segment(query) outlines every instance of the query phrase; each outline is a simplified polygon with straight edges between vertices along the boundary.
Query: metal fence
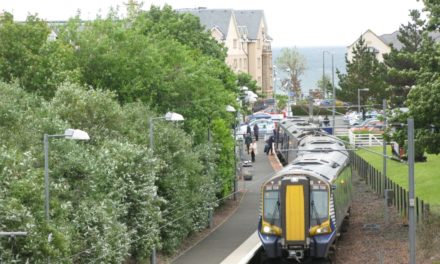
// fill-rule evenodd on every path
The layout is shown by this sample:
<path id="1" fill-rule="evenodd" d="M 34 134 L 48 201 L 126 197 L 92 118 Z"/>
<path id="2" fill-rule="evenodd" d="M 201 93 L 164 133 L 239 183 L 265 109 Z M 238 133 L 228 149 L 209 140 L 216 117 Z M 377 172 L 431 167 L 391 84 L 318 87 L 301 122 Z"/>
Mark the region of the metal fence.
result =
<path id="1" fill-rule="evenodd" d="M 384 195 L 384 190 L 391 190 L 392 192 L 390 202 L 398 211 L 405 219 L 408 219 L 409 199 L 409 192 L 404 188 L 400 186 L 389 178 L 385 176 L 385 181 L 384 180 L 381 172 L 379 171 L 358 155 L 352 151 L 350 153 L 353 171 L 355 171 L 377 194 Z M 430 205 L 421 199 L 416 196 L 415 202 L 415 206 L 416 218 L 418 222 L 427 220 L 429 216 Z M 384 181 L 385 183 L 385 188 L 383 188 Z"/>

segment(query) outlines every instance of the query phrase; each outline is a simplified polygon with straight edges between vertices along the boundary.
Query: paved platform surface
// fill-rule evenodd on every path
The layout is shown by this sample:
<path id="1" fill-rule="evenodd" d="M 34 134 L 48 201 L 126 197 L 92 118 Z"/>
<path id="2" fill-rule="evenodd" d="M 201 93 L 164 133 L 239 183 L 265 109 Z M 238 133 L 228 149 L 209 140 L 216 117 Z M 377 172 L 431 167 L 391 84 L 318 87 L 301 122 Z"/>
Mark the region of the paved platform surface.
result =
<path id="1" fill-rule="evenodd" d="M 192 248 L 173 261 L 176 264 L 217 264 L 221 262 L 257 230 L 258 222 L 260 195 L 260 187 L 263 181 L 271 177 L 275 171 L 270 162 L 274 163 L 274 156 L 268 156 L 263 152 L 264 142 L 261 138 L 258 143 L 258 153 L 256 156 L 256 161 L 253 165 L 254 172 L 252 181 L 239 181 L 239 190 L 245 193 L 236 212 L 224 223 L 209 235 Z M 245 156 L 250 159 L 250 155 L 245 154 Z"/>

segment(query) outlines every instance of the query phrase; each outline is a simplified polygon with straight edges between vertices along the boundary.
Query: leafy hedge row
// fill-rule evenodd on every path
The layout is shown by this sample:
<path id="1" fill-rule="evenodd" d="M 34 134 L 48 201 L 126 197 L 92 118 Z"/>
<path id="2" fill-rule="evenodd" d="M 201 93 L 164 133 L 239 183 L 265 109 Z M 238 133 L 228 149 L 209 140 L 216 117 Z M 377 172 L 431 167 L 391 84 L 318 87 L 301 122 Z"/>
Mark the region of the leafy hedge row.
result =
<path id="1" fill-rule="evenodd" d="M 155 114 L 141 103 L 132 103 L 120 106 L 113 93 L 99 90 L 85 89 L 78 85 L 66 83 L 60 86 L 52 100 L 46 101 L 35 95 L 26 93 L 16 84 L 0 83 L 0 211 L 0 231 L 28 231 L 28 236 L 0 240 L 0 261 L 7 263 L 18 262 L 43 263 L 49 255 L 53 263 L 121 263 L 130 258 L 140 260 L 146 258 L 153 246 L 169 251 L 174 250 L 188 234 L 205 226 L 209 210 L 216 206 L 216 195 L 219 191 L 218 185 L 226 184 L 216 179 L 215 173 L 217 156 L 206 144 L 192 148 L 191 138 L 176 124 L 160 121 L 155 122 L 155 145 L 154 152 L 148 147 L 148 117 Z M 49 163 L 50 173 L 50 222 L 46 223 L 44 212 L 44 184 L 43 133 L 59 134 L 68 128 L 78 128 L 88 132 L 91 139 L 88 143 L 63 139 L 51 139 Z M 49 233 L 53 239 L 48 242 Z"/>
<path id="2" fill-rule="evenodd" d="M 307 105 L 293 105 L 292 107 L 292 111 L 293 115 L 298 115 L 300 116 L 309 115 L 309 109 Z M 332 106 L 328 106 L 324 107 L 313 106 L 313 114 L 316 115 L 332 115 Z M 345 107 L 337 107 L 335 108 L 336 114 L 342 114 L 347 112 L 347 108 Z"/>

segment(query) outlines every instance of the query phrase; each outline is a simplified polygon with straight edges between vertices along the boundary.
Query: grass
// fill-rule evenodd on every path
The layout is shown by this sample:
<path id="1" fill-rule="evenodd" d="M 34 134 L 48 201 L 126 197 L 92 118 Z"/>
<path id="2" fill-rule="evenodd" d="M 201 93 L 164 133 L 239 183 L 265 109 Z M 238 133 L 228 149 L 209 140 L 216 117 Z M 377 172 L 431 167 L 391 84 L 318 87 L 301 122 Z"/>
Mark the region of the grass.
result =
<path id="1" fill-rule="evenodd" d="M 434 155 L 426 154 L 427 158 L 427 162 L 417 162 L 415 165 L 415 195 L 431 205 L 431 206 L 440 207 L 440 155 Z M 387 159 L 387 176 L 395 182 L 409 191 L 408 184 L 408 165 L 394 160 Z M 382 147 L 371 147 L 367 149 L 378 153 L 379 154 L 372 153 L 366 150 L 361 149 L 357 153 L 373 166 L 381 172 L 383 168 L 383 160 L 382 155 L 377 155 L 382 153 L 383 149 Z M 389 147 L 387 149 L 387 155 L 391 156 L 391 151 Z"/>

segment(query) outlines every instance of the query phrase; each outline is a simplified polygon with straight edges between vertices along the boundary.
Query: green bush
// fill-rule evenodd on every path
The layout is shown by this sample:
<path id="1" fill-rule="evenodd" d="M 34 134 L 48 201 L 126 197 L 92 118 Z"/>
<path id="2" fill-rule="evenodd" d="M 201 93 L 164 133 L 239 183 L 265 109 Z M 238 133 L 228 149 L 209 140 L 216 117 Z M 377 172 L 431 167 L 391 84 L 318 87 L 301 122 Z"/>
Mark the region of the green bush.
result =
<path id="1" fill-rule="evenodd" d="M 309 110 L 308 105 L 293 105 L 292 107 L 292 111 L 293 115 L 302 116 L 309 115 Z M 324 107 L 313 106 L 313 114 L 316 115 L 323 115 L 321 116 L 328 115 L 332 115 L 332 106 L 328 106 Z M 337 107 L 335 108 L 336 114 L 342 114 L 346 113 L 347 108 L 343 107 Z"/>

